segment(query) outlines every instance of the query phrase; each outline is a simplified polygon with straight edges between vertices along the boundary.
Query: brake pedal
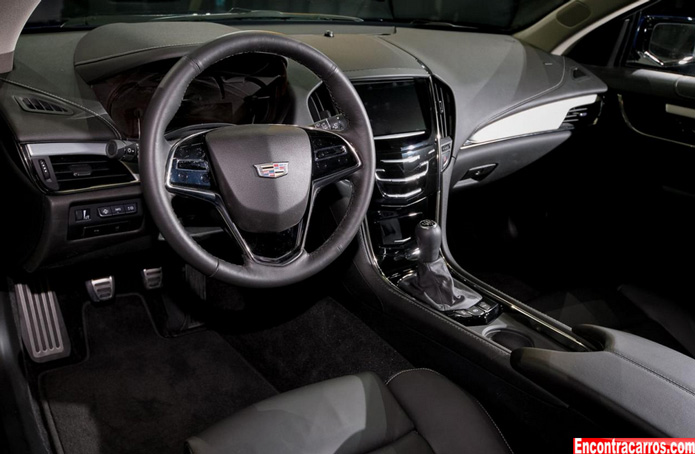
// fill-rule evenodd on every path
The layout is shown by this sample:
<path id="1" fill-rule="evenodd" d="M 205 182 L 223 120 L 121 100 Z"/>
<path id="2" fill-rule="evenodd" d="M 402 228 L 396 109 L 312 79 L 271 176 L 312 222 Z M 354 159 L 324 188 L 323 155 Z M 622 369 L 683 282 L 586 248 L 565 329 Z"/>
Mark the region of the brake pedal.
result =
<path id="1" fill-rule="evenodd" d="M 163 271 L 161 267 L 156 268 L 143 269 L 141 272 L 144 287 L 148 290 L 153 290 L 162 288 L 163 284 Z"/>
<path id="2" fill-rule="evenodd" d="M 71 346 L 56 293 L 43 285 L 37 285 L 15 284 L 14 291 L 19 308 L 21 336 L 25 347 L 34 362 L 41 363 L 70 356 Z"/>
<path id="3" fill-rule="evenodd" d="M 108 277 L 90 280 L 86 282 L 86 288 L 92 302 L 96 303 L 111 300 L 115 295 L 115 281 L 112 275 Z"/>

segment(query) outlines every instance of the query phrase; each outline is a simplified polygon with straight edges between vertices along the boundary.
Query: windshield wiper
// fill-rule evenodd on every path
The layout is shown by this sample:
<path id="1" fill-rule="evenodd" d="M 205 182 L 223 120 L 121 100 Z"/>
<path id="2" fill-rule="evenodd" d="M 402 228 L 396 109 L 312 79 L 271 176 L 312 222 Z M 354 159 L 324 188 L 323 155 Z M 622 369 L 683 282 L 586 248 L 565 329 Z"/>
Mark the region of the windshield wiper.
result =
<path id="1" fill-rule="evenodd" d="M 304 13 L 286 12 L 271 10 L 249 10 L 241 8 L 233 8 L 227 12 L 215 13 L 193 13 L 177 15 L 158 16 L 150 20 L 157 21 L 169 21 L 222 20 L 293 20 L 319 21 L 321 20 L 334 21 L 364 22 L 364 20 L 358 17 L 331 14 L 317 13 Z"/>

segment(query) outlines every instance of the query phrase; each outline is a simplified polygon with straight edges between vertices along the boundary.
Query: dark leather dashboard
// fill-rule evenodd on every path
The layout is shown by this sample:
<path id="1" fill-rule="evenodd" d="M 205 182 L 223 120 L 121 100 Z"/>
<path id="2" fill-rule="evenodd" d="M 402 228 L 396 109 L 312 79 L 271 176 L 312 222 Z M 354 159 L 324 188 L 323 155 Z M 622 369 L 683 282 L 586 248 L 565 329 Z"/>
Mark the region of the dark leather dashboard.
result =
<path id="1" fill-rule="evenodd" d="M 543 129 L 508 140 L 495 140 L 471 150 L 462 147 L 474 135 L 501 120 L 513 118 L 515 114 L 563 101 L 581 100 L 605 92 L 606 86 L 598 78 L 569 59 L 548 54 L 505 35 L 374 25 L 330 24 L 277 24 L 262 26 L 267 30 L 288 34 L 326 54 L 354 82 L 377 79 L 432 78 L 451 92 L 454 123 L 448 134 L 453 136 L 451 157 L 455 164 L 448 167 L 446 181 L 464 176 L 470 168 L 493 161 L 499 164 L 491 181 L 517 170 L 538 157 L 540 153 L 527 153 L 529 149 L 546 152 L 570 136 L 567 130 L 556 131 L 565 114 L 560 111 L 559 122 L 550 128 L 559 139 L 552 141 L 552 147 L 537 147 L 535 132 L 548 132 Z M 39 175 L 30 175 L 32 164 L 14 150 L 27 145 L 58 150 L 65 144 L 69 145 L 62 154 L 79 147 L 102 152 L 108 140 L 132 137 L 132 127 L 127 130 L 109 112 L 95 92 L 98 84 L 144 68 L 159 67 L 163 76 L 167 66 L 203 42 L 250 27 L 232 27 L 206 22 L 150 22 L 128 24 L 116 23 L 91 30 L 25 34 L 20 37 L 15 54 L 14 70 L 0 76 L 0 112 L 8 128 L 8 158 L 26 174 L 20 178 L 39 180 Z M 286 67 L 287 94 L 285 123 L 310 124 L 315 121 L 309 111 L 309 99 L 319 85 L 319 79 L 297 62 L 289 61 Z M 34 190 L 50 201 L 42 219 L 68 219 L 76 208 L 98 203 L 105 198 L 117 200 L 119 191 L 130 196 L 138 181 L 131 181 L 128 188 L 110 187 L 107 191 L 93 187 L 87 192 L 54 195 L 37 184 Z M 48 225 L 28 243 L 38 244 L 29 268 L 36 269 L 44 263 L 66 258 L 64 252 L 72 247 L 67 234 Z M 70 111 L 63 115 L 32 112 L 19 105 L 21 97 L 36 97 L 40 101 L 52 102 Z M 79 239 L 87 248 L 94 249 L 117 243 L 118 239 L 112 236 Z M 122 240 L 142 235 L 142 229 L 131 233 L 117 233 Z M 441 219 L 446 215 L 444 202 Z"/>
<path id="2" fill-rule="evenodd" d="M 344 34 L 341 26 L 332 27 L 336 37 L 328 39 L 320 34 L 305 34 L 308 30 L 297 24 L 292 30 L 297 38 L 327 54 L 351 78 L 422 75 L 429 71 L 452 88 L 457 106 L 457 131 L 454 149 L 458 149 L 473 131 L 499 117 L 533 106 L 564 98 L 605 91 L 605 85 L 586 70 L 587 77 L 577 80 L 569 74 L 577 65 L 569 59 L 549 55 L 508 36 L 487 34 L 366 26 L 347 26 Z M 198 44 L 238 29 L 212 23 L 162 23 L 112 24 L 87 32 L 23 35 L 17 46 L 15 69 L 2 78 L 7 81 L 0 88 L 4 94 L 0 106 L 20 142 L 63 140 L 101 140 L 118 136 L 88 83 L 142 64 L 183 55 Z M 80 120 L 53 117 L 39 118 L 34 114 L 28 122 L 27 114 L 18 108 L 11 96 L 22 92 L 41 93 L 64 101 L 81 111 Z"/>

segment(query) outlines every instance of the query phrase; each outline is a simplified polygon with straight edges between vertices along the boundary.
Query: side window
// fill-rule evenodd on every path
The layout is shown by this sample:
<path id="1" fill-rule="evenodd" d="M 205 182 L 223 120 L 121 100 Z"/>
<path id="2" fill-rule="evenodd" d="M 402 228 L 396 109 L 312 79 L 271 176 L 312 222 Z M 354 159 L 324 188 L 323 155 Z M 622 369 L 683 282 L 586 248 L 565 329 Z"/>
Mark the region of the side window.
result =
<path id="1" fill-rule="evenodd" d="M 626 60 L 626 66 L 633 67 L 642 67 L 685 75 L 695 75 L 695 3 L 691 0 L 664 0 L 643 10 L 638 19 L 633 38 Z"/>

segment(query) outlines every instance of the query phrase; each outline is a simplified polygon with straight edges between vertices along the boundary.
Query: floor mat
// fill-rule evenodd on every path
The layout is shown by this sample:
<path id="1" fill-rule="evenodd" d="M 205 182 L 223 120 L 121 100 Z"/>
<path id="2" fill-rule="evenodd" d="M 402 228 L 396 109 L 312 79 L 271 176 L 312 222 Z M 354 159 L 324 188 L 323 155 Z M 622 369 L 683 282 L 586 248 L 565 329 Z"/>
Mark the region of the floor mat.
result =
<path id="1" fill-rule="evenodd" d="M 401 370 L 410 368 L 413 366 L 360 320 L 332 299 L 326 298 L 318 302 L 302 315 L 286 323 L 274 328 L 253 333 L 227 336 L 231 344 L 248 359 L 257 370 L 281 392 L 311 383 L 348 374 L 352 374 L 364 371 L 372 371 L 384 379 Z"/>
<path id="2" fill-rule="evenodd" d="M 157 336 L 141 299 L 137 296 L 119 297 L 113 305 L 97 308 L 90 305 L 85 308 L 84 316 L 89 345 L 89 358 L 82 363 L 45 373 L 41 378 L 42 399 L 57 449 L 68 454 L 85 453 L 182 453 L 185 439 L 237 410 L 275 394 L 276 390 L 236 351 L 217 333 L 206 331 L 171 339 Z"/>

